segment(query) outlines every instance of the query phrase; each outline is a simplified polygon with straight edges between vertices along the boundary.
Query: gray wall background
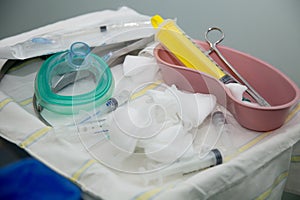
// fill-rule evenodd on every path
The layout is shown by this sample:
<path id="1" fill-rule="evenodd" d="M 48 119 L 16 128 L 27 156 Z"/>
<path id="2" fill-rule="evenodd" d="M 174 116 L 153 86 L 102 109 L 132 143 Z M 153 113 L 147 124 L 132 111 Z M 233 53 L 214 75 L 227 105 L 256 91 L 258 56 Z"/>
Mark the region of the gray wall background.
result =
<path id="1" fill-rule="evenodd" d="M 206 29 L 212 26 L 218 26 L 224 30 L 226 37 L 222 44 L 257 57 L 269 63 L 283 72 L 293 80 L 300 86 L 300 19 L 300 0 L 294 0 L 206 0 L 151 0 L 60 0 L 1 0 L 0 7 L 0 39 L 10 36 L 61 20 L 89 12 L 107 9 L 117 9 L 122 6 L 127 6 L 136 10 L 141 13 L 151 16 L 155 14 L 159 14 L 165 18 L 177 18 L 178 25 L 190 36 L 197 39 L 203 40 Z"/>

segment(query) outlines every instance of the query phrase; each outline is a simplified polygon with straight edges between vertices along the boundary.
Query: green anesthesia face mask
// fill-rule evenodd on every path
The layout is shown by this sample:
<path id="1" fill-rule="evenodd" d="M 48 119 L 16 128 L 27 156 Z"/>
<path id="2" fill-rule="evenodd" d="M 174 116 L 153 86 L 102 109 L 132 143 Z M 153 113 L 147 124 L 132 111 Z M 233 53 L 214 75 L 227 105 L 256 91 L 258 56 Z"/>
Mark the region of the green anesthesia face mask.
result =
<path id="1" fill-rule="evenodd" d="M 111 71 L 107 64 L 98 56 L 90 52 L 90 47 L 86 44 L 81 42 L 77 42 L 71 45 L 71 49 L 61 53 L 55 54 L 46 60 L 41 67 L 36 77 L 35 84 L 35 89 L 36 103 L 38 107 L 46 109 L 50 111 L 62 114 L 76 114 L 81 110 L 89 110 L 103 103 L 111 97 L 114 87 L 114 82 Z"/>

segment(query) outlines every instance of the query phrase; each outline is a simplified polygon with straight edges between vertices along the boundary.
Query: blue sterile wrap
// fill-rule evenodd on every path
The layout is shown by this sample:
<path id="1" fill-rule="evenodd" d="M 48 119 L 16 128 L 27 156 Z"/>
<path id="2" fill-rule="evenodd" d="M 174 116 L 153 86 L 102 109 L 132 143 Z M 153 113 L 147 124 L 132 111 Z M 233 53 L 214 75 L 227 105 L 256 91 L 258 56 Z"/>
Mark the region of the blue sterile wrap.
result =
<path id="1" fill-rule="evenodd" d="M 48 200 L 46 199 L 66 200 L 64 199 L 73 200 L 79 200 L 81 197 L 81 191 L 78 186 L 77 186 L 67 179 L 53 171 L 43 164 L 37 160 L 32 158 L 27 158 L 22 160 L 15 163 L 10 164 L 0 169 L 0 199 L 43 199 Z"/>

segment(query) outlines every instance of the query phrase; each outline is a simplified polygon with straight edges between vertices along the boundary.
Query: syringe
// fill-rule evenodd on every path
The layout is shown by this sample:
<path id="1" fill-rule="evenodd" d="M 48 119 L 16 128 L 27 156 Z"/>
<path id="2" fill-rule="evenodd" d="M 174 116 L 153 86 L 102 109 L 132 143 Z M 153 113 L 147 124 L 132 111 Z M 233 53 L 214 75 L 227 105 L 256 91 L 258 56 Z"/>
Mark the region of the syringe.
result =
<path id="1" fill-rule="evenodd" d="M 216 140 L 216 144 L 218 141 L 218 147 L 222 149 L 222 153 L 225 154 L 224 160 L 226 160 L 226 157 L 234 155 L 236 151 L 236 148 L 233 142 L 233 138 L 231 137 L 232 133 L 233 130 L 231 125 L 227 122 L 226 118 L 223 112 L 219 110 L 216 110 L 212 115 L 212 123 L 214 126 L 218 135 Z"/>
<path id="2" fill-rule="evenodd" d="M 73 136 L 82 138 L 89 137 L 93 137 L 90 135 L 98 136 L 94 143 L 89 142 L 88 147 L 90 147 L 97 143 L 110 139 L 109 126 L 106 121 L 104 115 L 115 110 L 120 106 L 127 102 L 130 97 L 130 93 L 128 90 L 124 90 L 107 100 L 105 103 L 100 105 L 93 116 L 89 115 L 82 118 L 78 120 L 74 120 L 77 122 L 64 126 L 54 127 L 54 130 L 57 134 L 64 135 L 69 138 Z"/>
<path id="3" fill-rule="evenodd" d="M 82 124 L 92 119 L 92 118 L 102 116 L 115 110 L 120 106 L 127 102 L 129 100 L 130 96 L 130 92 L 128 90 L 124 90 L 122 91 L 113 97 L 112 97 L 98 107 L 96 109 L 95 115 L 91 117 L 91 116 L 85 118 L 78 122 L 80 123 L 77 124 Z"/>
<path id="4" fill-rule="evenodd" d="M 105 119 L 101 119 L 99 120 L 89 121 L 85 123 L 81 124 L 75 124 L 60 126 L 54 126 L 53 129 L 54 133 L 60 138 L 62 138 L 68 141 L 70 141 L 75 142 L 73 141 L 81 142 L 84 147 L 88 149 L 96 145 L 100 145 L 110 140 L 110 133 L 108 124 L 107 124 Z"/>
<path id="5" fill-rule="evenodd" d="M 223 163 L 223 157 L 221 153 L 218 149 L 213 149 L 210 151 L 204 156 L 200 158 L 199 156 L 195 156 L 192 158 L 186 158 L 173 163 L 166 167 L 156 172 L 143 175 L 146 182 L 147 183 L 154 181 L 160 181 L 164 179 L 173 175 L 185 175 L 214 166 L 218 165 Z"/>
<path id="6" fill-rule="evenodd" d="M 123 90 L 123 91 L 113 97 L 108 100 L 97 109 L 98 110 L 97 113 L 101 115 L 114 111 L 117 107 L 122 105 L 128 101 L 130 97 L 130 92 L 127 90 Z"/>
<path id="7" fill-rule="evenodd" d="M 113 34 L 120 34 L 120 31 L 128 31 L 137 29 L 142 28 L 148 28 L 150 31 L 142 33 L 137 37 L 133 34 L 128 34 L 131 38 L 125 40 L 130 40 L 137 39 L 142 37 L 149 36 L 149 32 L 152 32 L 149 28 L 153 29 L 149 21 L 138 21 L 136 22 L 131 22 L 116 24 L 97 26 L 99 27 L 89 27 L 82 29 L 73 30 L 68 32 L 56 32 L 47 34 L 39 35 L 20 43 L 10 46 L 0 47 L 0 58 L 13 59 L 25 59 L 43 55 L 53 54 L 54 53 L 63 51 L 69 48 L 72 43 L 80 41 L 86 43 L 90 46 L 96 46 L 109 43 L 107 39 L 112 37 Z M 117 42 L 121 42 L 119 41 L 112 41 L 112 43 Z"/>
<path id="8" fill-rule="evenodd" d="M 64 134 L 73 135 L 82 135 L 80 136 L 91 134 L 100 134 L 108 138 L 109 138 L 109 133 L 108 126 L 106 123 L 106 119 L 100 119 L 98 120 L 91 120 L 81 124 L 77 123 L 63 126 L 55 126 L 53 127 L 56 132 L 63 132 Z"/>
<path id="9" fill-rule="evenodd" d="M 200 46 L 196 44 L 177 26 L 175 21 L 170 19 L 164 20 L 160 15 L 154 15 L 151 20 L 153 27 L 158 29 L 155 36 L 158 41 L 168 50 L 181 62 L 187 67 L 193 69 L 206 73 L 220 80 L 224 83 L 234 82 L 231 76 L 224 73 L 210 57 L 204 54 Z"/>

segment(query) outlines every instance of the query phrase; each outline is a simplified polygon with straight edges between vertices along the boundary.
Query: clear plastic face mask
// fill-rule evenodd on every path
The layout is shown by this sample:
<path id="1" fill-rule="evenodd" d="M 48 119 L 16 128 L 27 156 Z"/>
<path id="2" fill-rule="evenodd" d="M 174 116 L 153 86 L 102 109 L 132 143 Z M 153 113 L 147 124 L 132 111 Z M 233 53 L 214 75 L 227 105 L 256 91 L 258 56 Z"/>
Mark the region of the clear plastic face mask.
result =
<path id="1" fill-rule="evenodd" d="M 67 62 L 58 63 L 52 70 L 50 76 L 50 82 L 51 88 L 53 92 L 59 95 L 65 96 L 69 96 L 80 95 L 92 91 L 96 88 L 98 82 L 97 77 L 100 77 L 100 74 L 97 76 L 88 69 L 96 66 L 88 63 L 89 59 L 88 56 L 90 52 L 90 48 L 83 43 L 74 43 L 71 47 L 69 54 L 66 58 Z M 96 74 L 98 72 L 95 70 Z"/>
<path id="2" fill-rule="evenodd" d="M 88 45 L 81 42 L 72 43 L 70 50 L 53 55 L 45 61 L 37 75 L 35 83 L 35 93 L 38 105 L 51 111 L 62 114 L 75 114 L 82 110 L 90 109 L 105 102 L 106 100 L 110 98 L 114 87 L 114 81 L 110 69 L 102 59 L 96 55 L 91 53 Z"/>

